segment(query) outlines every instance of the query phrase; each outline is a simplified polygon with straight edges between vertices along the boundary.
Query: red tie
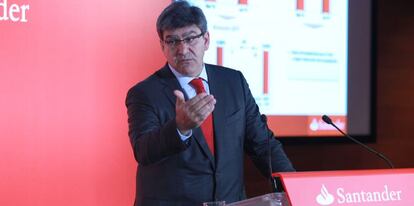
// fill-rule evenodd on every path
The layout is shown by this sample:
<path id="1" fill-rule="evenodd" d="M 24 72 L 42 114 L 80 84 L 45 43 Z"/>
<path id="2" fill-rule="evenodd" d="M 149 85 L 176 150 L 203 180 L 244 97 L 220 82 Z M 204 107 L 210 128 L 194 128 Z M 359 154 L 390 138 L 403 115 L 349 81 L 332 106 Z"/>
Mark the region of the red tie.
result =
<path id="1" fill-rule="evenodd" d="M 211 113 L 203 123 L 202 122 L 201 128 L 207 143 L 212 154 L 214 155 L 214 140 L 213 121 L 212 115 Z M 206 92 L 201 78 L 194 78 L 190 83 L 195 89 L 197 94 L 199 94 L 203 92 Z"/>

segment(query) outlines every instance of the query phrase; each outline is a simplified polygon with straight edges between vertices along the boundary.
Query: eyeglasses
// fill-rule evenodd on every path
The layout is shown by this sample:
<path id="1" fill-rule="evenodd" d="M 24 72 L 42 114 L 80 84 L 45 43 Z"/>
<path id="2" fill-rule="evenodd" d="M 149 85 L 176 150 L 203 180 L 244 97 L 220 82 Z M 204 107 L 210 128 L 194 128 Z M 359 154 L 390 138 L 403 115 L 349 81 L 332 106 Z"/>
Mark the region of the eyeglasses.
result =
<path id="1" fill-rule="evenodd" d="M 192 46 L 194 46 L 196 42 L 195 40 L 201 37 L 206 33 L 202 32 L 201 34 L 193 36 L 186 37 L 182 39 L 170 39 L 164 40 L 164 43 L 168 46 L 172 48 L 173 48 L 177 47 L 182 41 L 185 44 Z"/>

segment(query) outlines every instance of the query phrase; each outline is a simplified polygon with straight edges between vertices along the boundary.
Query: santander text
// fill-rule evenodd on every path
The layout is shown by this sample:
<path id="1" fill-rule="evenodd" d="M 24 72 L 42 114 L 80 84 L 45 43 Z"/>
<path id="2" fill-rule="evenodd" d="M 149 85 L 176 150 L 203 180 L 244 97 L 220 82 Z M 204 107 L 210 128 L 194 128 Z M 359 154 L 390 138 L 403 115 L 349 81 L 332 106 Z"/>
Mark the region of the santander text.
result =
<path id="1" fill-rule="evenodd" d="M 7 0 L 0 0 L 0 21 L 7 21 L 9 20 L 13 22 L 19 22 L 17 21 L 23 22 L 27 22 L 27 11 L 29 10 L 30 6 L 28 5 L 23 5 L 19 6 L 18 4 L 10 4 L 9 6 Z"/>
<path id="2" fill-rule="evenodd" d="M 344 188 L 338 188 L 337 190 L 337 194 L 338 198 L 337 200 L 339 204 L 348 203 L 360 203 L 377 202 L 381 202 L 400 201 L 401 199 L 401 195 L 402 191 L 397 191 L 389 190 L 387 185 L 384 185 L 384 189 L 382 191 L 368 192 L 363 191 L 355 192 L 346 192 Z"/>

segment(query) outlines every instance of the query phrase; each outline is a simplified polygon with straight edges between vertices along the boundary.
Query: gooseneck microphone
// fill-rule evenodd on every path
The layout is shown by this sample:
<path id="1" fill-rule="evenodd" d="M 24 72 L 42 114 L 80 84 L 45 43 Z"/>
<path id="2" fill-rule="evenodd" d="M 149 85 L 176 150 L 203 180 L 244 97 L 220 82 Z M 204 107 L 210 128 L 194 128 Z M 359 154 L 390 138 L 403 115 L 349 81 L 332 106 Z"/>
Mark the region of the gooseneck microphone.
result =
<path id="1" fill-rule="evenodd" d="M 276 192 L 278 189 L 276 179 L 272 177 L 273 172 L 272 168 L 271 153 L 271 148 L 270 141 L 273 136 L 273 132 L 272 133 L 272 135 L 268 135 L 267 140 L 267 149 L 268 161 L 269 177 L 271 182 L 270 182 L 272 189 L 272 191 Z M 271 131 L 268 127 L 267 124 L 267 116 L 264 114 L 262 114 L 261 117 L 262 122 L 264 122 L 266 126 L 267 131 Z"/>
<path id="2" fill-rule="evenodd" d="M 342 134 L 349 139 L 356 143 L 360 145 L 369 151 L 382 159 L 387 163 L 390 168 L 394 168 L 394 166 L 392 163 L 386 156 L 370 147 L 363 143 L 357 140 L 351 136 L 345 133 L 334 124 L 331 119 L 327 115 L 323 115 L 322 118 L 323 121 L 328 124 L 331 125 Z"/>

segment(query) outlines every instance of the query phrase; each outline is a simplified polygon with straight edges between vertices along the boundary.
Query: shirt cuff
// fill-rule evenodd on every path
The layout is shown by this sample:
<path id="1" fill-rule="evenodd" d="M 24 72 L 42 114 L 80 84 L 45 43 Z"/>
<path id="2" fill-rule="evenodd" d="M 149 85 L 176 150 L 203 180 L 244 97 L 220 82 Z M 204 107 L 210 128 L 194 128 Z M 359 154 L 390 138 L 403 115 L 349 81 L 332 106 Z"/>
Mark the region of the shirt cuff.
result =
<path id="1" fill-rule="evenodd" d="M 182 141 L 184 142 L 189 139 L 192 135 L 192 130 L 189 131 L 191 132 L 187 135 L 184 135 L 180 132 L 178 128 L 176 129 Z"/>

